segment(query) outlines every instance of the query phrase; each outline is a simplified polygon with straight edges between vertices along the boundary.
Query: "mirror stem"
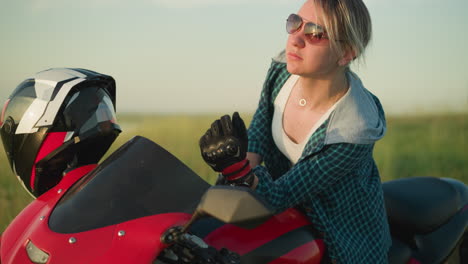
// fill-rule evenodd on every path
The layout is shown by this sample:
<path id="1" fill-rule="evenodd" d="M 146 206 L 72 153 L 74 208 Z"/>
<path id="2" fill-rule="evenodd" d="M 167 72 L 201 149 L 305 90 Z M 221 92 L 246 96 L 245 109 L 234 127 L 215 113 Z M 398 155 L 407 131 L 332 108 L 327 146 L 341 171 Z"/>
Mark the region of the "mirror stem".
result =
<path id="1" fill-rule="evenodd" d="M 197 210 L 196 210 L 193 215 L 191 219 L 184 225 L 182 229 L 182 233 L 186 233 L 190 226 L 197 220 L 203 216 L 203 213 Z"/>

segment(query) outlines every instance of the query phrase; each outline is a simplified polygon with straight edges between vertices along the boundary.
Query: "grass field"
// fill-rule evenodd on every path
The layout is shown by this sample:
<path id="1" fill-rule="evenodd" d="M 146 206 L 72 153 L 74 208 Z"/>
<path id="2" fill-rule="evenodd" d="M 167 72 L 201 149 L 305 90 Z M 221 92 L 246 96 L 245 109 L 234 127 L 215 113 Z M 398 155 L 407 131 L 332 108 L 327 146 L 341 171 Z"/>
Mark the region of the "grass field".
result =
<path id="1" fill-rule="evenodd" d="M 382 177 L 383 181 L 399 178 L 415 176 L 425 176 L 452 177 L 468 184 L 468 114 L 401 117 L 388 118 L 387 123 L 388 128 L 387 135 L 376 144 L 374 155 Z M 135 135 L 144 136 L 158 143 L 172 153 L 209 182 L 213 182 L 216 175 L 201 159 L 198 147 L 198 139 L 206 130 L 217 115 L 205 116 L 181 115 L 128 115 L 120 115 L 118 122 L 124 130 L 108 153 L 113 151 Z M 32 199 L 20 185 L 10 169 L 2 146 L 0 152 L 0 234 L 11 221 Z M 250 117 L 246 117 L 246 123 L 250 122 Z"/>

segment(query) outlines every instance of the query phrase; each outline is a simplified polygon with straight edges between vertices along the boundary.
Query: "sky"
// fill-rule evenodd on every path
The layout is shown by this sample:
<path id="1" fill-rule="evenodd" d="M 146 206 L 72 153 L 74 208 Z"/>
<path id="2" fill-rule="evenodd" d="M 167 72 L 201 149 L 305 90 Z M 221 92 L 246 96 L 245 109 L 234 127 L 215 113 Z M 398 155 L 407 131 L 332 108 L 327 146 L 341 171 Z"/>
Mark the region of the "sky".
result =
<path id="1" fill-rule="evenodd" d="M 296 13 L 302 4 L 302 0 L 72 0 L 0 0 L 0 99 L 1 105 L 17 85 L 25 79 L 42 70 L 58 67 L 84 68 L 113 76 L 117 83 L 117 108 L 119 112 L 182 113 L 210 113 L 253 112 L 256 108 L 264 79 L 272 58 L 284 48 L 286 43 L 285 20 L 290 13 Z M 369 90 L 379 97 L 388 114 L 432 113 L 439 112 L 468 112 L 468 0 L 364 0 L 370 12 L 373 24 L 373 38 L 367 51 L 365 63 L 351 66 Z"/>

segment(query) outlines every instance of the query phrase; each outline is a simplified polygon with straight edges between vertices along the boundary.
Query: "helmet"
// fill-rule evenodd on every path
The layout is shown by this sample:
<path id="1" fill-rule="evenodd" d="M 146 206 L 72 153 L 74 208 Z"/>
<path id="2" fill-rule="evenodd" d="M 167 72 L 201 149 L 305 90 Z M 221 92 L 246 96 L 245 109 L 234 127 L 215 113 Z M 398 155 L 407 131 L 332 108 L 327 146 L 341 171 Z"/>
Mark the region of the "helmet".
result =
<path id="1" fill-rule="evenodd" d="M 39 72 L 33 77 L 25 80 L 16 88 L 7 100 L 3 108 L 0 118 L 0 134 L 11 168 L 25 188 L 33 195 L 37 197 L 56 185 L 61 179 L 65 171 L 79 166 L 97 163 L 108 149 L 121 131 L 115 116 L 115 82 L 112 77 L 84 69 L 56 68 Z"/>

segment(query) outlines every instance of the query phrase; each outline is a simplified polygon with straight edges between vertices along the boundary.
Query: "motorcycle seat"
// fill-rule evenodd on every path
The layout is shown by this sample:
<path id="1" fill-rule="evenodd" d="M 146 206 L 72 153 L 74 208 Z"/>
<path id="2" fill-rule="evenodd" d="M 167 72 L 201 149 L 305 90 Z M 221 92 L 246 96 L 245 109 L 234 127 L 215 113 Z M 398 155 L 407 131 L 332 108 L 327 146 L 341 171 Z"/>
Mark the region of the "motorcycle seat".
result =
<path id="1" fill-rule="evenodd" d="M 457 188 L 456 184 L 450 181 L 432 177 L 413 177 L 389 181 L 382 184 L 383 187 L 386 209 L 392 233 L 396 231 L 401 231 L 405 233 L 422 234 L 430 232 L 447 221 L 467 203 L 466 198 L 468 195 L 466 189 Z"/>

